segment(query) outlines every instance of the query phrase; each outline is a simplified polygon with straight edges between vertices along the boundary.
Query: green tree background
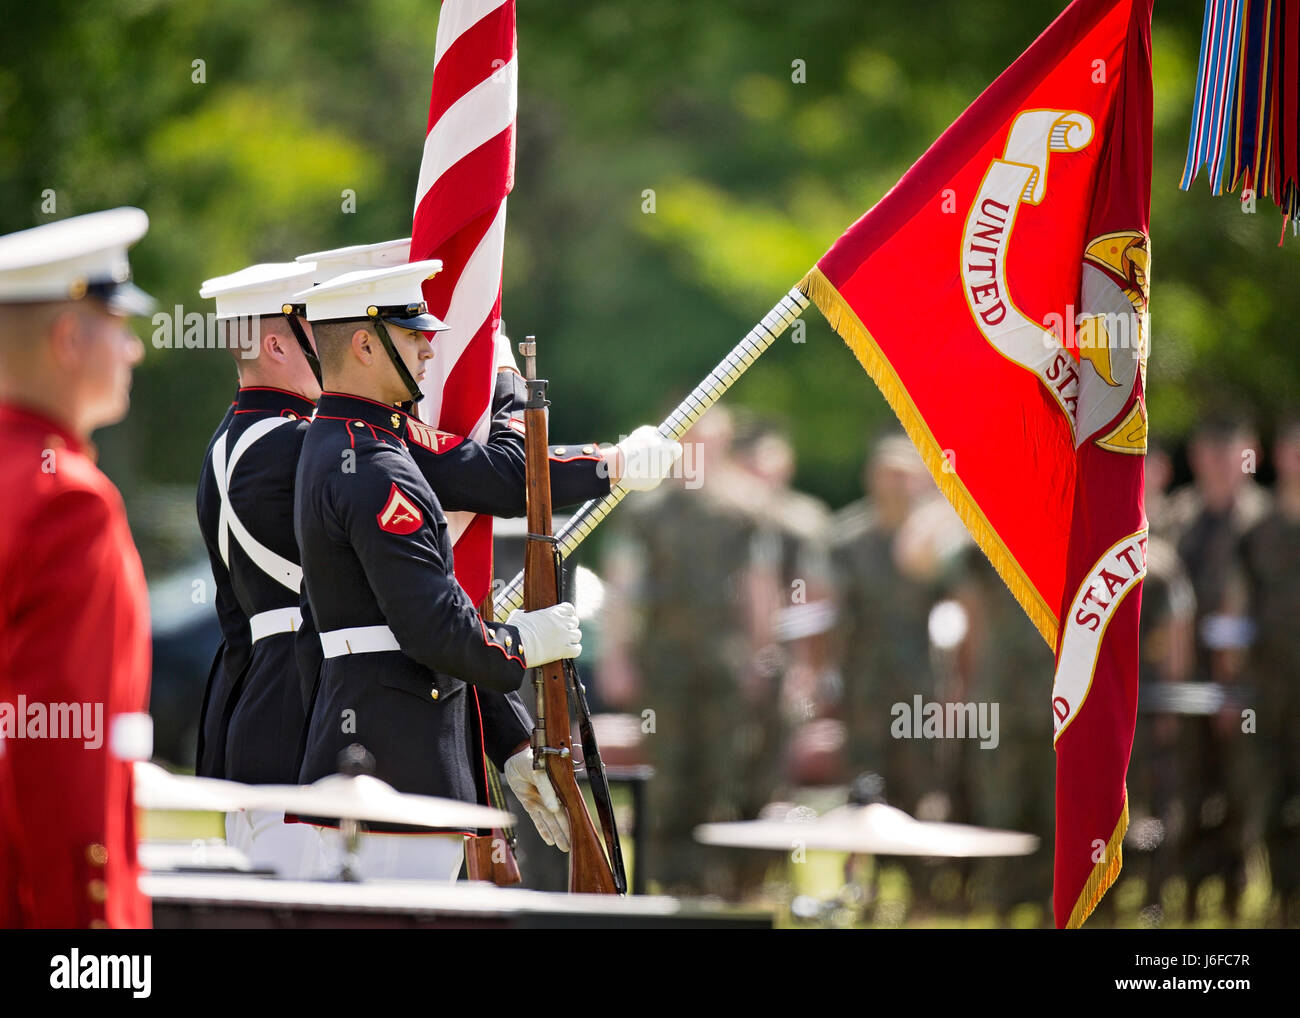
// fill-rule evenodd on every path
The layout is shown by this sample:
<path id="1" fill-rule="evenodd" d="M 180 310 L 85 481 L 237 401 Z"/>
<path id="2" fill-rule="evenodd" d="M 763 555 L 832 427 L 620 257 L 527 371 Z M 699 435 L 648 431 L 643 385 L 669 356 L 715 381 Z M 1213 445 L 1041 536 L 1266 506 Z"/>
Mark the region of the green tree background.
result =
<path id="1" fill-rule="evenodd" d="M 610 440 L 674 404 L 864 210 L 877 200 L 937 136 L 1064 6 L 1061 0 L 932 0 L 890 5 L 826 0 L 646 5 L 624 0 L 533 3 L 519 3 L 520 94 L 516 183 L 510 200 L 503 315 L 511 335 L 538 334 L 553 393 L 553 435 Z M 132 256 L 138 281 L 169 307 L 210 311 L 196 293 L 203 278 L 313 250 L 407 235 L 424 133 L 439 4 L 430 0 L 271 3 L 267 0 L 119 0 L 95 5 L 59 0 L 37 6 L 5 1 L 0 56 L 0 232 L 124 203 L 147 209 L 153 228 Z M 1155 432 L 1177 441 L 1211 404 L 1247 407 L 1265 428 L 1279 411 L 1296 407 L 1300 360 L 1292 349 L 1300 306 L 1294 238 L 1278 249 L 1281 220 L 1268 200 L 1247 216 L 1234 198 L 1211 199 L 1203 175 L 1190 193 L 1179 192 L 1203 8 L 1190 0 L 1161 0 L 1154 21 L 1153 335 L 1149 406 Z M 797 443 L 800 486 L 839 506 L 858 495 L 859 467 L 871 436 L 893 421 L 884 401 L 820 317 L 810 310 L 805 344 L 783 340 L 733 389 L 733 400 L 783 417 Z M 137 373 L 131 418 L 100 435 L 103 464 L 136 506 L 150 489 L 194 484 L 205 445 L 234 388 L 233 366 L 223 352 L 153 349 Z M 55 191 L 56 213 L 41 212 L 45 189 Z M 356 191 L 355 214 L 343 212 L 343 190 Z M 655 212 L 643 213 L 645 191 L 654 190 Z"/>

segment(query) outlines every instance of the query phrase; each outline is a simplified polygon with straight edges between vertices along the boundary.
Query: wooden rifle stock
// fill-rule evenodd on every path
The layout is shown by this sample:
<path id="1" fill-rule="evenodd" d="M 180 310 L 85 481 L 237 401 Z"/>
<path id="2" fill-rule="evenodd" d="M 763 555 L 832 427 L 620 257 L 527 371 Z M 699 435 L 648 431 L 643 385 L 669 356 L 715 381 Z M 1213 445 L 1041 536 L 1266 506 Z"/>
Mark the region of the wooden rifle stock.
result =
<path id="1" fill-rule="evenodd" d="M 570 712 L 565 662 L 557 661 L 532 669 L 537 693 L 533 739 L 534 766 L 544 765 L 558 799 L 568 816 L 570 830 L 569 891 L 585 893 L 618 893 L 612 869 L 577 782 L 573 763 Z M 524 610 L 529 611 L 550 607 L 560 602 L 556 549 L 552 536 L 552 516 L 546 406 L 547 381 L 535 378 L 535 340 L 530 336 L 519 348 L 525 359 L 528 399 L 525 405 L 525 430 L 528 535 L 525 548 L 524 587 Z"/>

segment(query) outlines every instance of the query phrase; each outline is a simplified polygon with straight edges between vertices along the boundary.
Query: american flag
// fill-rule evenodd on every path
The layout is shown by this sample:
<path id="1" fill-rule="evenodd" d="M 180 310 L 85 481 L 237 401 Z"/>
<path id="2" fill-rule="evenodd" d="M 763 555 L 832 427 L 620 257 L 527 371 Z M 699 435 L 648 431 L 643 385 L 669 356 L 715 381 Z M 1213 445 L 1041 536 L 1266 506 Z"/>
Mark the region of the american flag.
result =
<path id="1" fill-rule="evenodd" d="M 424 399 L 418 405 L 422 419 L 444 431 L 482 441 L 487 437 L 496 369 L 507 195 L 513 186 L 517 72 L 514 0 L 444 0 L 438 24 L 430 110 L 415 205 L 410 260 L 441 258 L 444 269 L 423 286 L 429 309 L 450 327 L 436 336 L 436 353 L 423 382 Z M 458 512 L 447 513 L 457 578 L 476 605 L 483 603 L 491 588 L 491 517 Z"/>

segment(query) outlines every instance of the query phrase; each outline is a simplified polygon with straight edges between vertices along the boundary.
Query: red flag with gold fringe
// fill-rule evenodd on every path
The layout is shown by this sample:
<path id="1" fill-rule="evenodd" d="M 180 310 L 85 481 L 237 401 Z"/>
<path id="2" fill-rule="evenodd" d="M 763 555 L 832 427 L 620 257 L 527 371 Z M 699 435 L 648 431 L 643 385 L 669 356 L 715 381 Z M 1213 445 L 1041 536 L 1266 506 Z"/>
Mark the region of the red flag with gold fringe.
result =
<path id="1" fill-rule="evenodd" d="M 885 196 L 836 242 L 801 284 L 885 394 L 942 490 L 1057 656 L 1052 698 L 1057 759 L 1054 909 L 1057 926 L 1076 927 L 1084 921 L 1119 873 L 1127 813 L 1125 781 L 1136 715 L 1138 619 L 1146 540 L 1143 492 L 1152 109 L 1150 57 L 1151 0 L 1077 0 L 984 92 Z"/>

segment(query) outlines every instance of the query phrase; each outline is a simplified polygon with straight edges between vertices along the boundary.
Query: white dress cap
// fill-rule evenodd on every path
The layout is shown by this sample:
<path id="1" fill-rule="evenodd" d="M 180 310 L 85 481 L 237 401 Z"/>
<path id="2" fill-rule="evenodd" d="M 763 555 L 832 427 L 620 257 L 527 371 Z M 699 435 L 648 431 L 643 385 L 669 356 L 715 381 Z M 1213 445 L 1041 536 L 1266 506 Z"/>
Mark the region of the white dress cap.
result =
<path id="1" fill-rule="evenodd" d="M 237 272 L 205 281 L 200 290 L 200 297 L 215 299 L 218 319 L 282 314 L 284 305 L 302 302 L 294 300 L 294 294 L 312 282 L 314 267 L 311 263 L 257 263 Z"/>
<path id="2" fill-rule="evenodd" d="M 315 263 L 315 274 L 311 283 L 319 284 L 351 272 L 404 265 L 409 261 L 411 238 L 404 238 L 368 245 L 357 245 L 301 255 L 295 260 L 302 263 Z"/>
<path id="3" fill-rule="evenodd" d="M 0 303 L 20 303 L 79 300 L 89 295 L 103 299 L 114 313 L 124 314 L 149 314 L 154 300 L 132 284 L 127 249 L 148 231 L 148 217 L 140 208 L 124 207 L 73 217 L 0 237 Z"/>
<path id="4" fill-rule="evenodd" d="M 392 267 L 347 273 L 317 286 L 306 289 L 294 295 L 294 301 L 307 304 L 307 317 L 311 322 L 349 320 L 362 320 L 372 316 L 371 308 L 382 319 L 402 327 L 425 332 L 440 331 L 448 327 L 440 320 L 428 313 L 421 286 L 422 282 L 436 274 L 443 267 L 440 260 L 427 260 Z"/>

